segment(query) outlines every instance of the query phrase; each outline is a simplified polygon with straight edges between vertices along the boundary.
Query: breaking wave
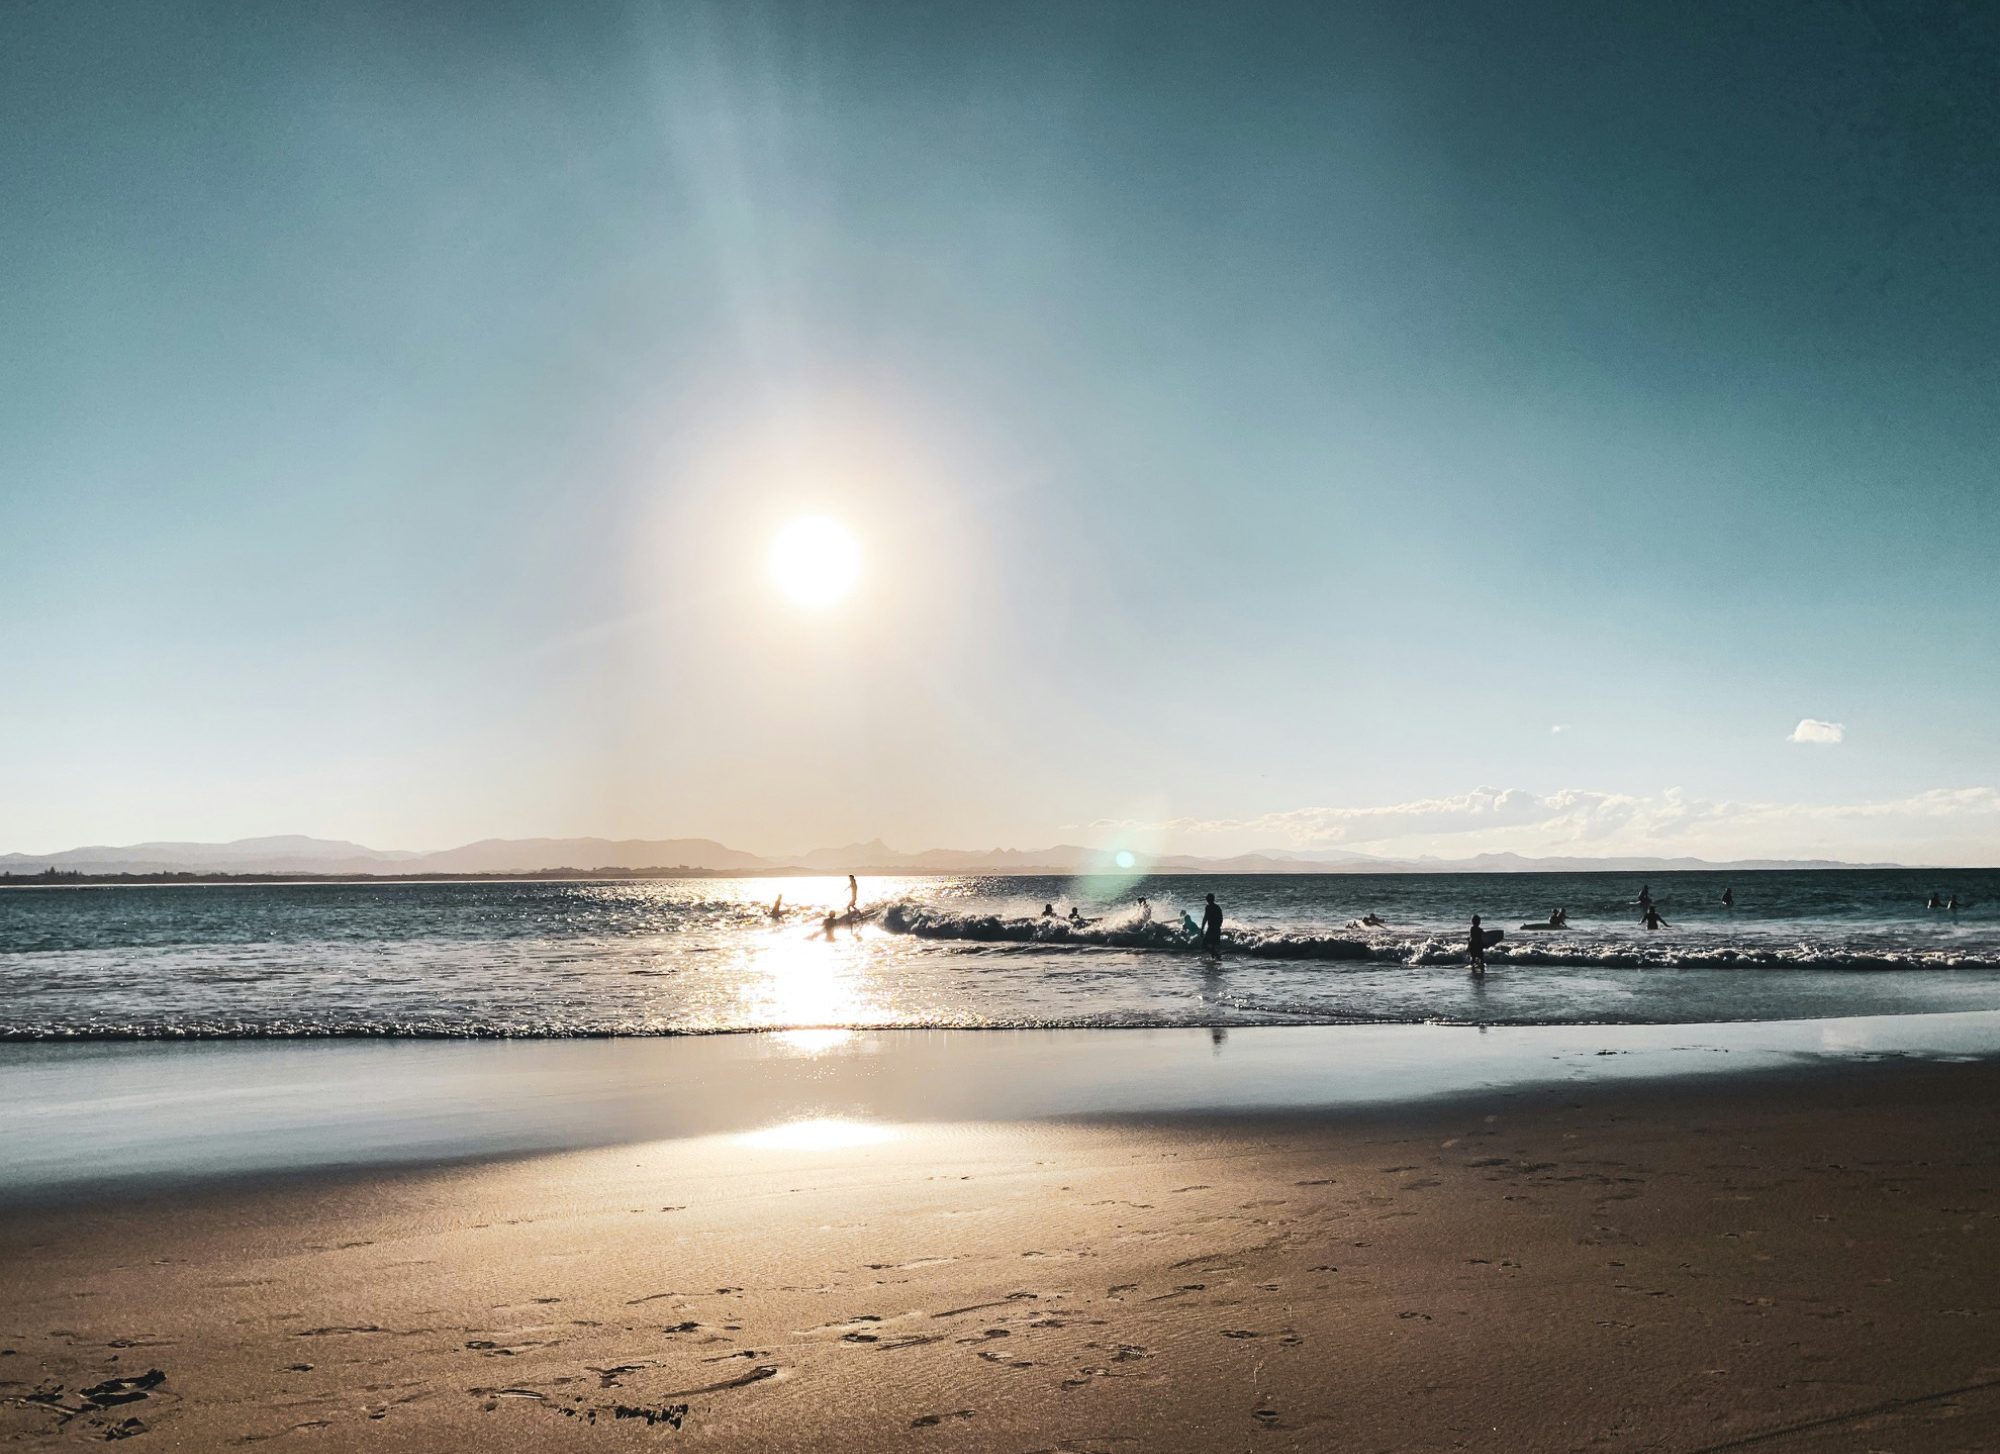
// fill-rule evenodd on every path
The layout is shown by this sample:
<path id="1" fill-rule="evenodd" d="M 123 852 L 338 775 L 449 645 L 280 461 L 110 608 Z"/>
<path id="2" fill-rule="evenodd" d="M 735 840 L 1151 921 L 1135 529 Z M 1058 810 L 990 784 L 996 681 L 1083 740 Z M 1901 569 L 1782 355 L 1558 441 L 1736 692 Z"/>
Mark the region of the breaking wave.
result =
<path id="1" fill-rule="evenodd" d="M 1691 968 L 1746 969 L 1759 967 L 1861 971 L 1936 970 L 2000 970 L 2000 958 L 1948 950 L 1867 949 L 1836 943 L 1805 940 L 1784 944 L 1646 943 L 1578 937 L 1566 939 L 1507 940 L 1487 950 L 1488 964 L 1565 966 L 1612 969 Z M 887 908 L 880 921 L 888 931 L 933 940 L 1188 953 L 1198 947 L 1193 937 L 1171 922 L 1126 919 L 1078 926 L 1061 919 L 958 913 L 904 902 Z M 1422 932 L 1328 934 L 1240 929 L 1222 935 L 1223 954 L 1265 959 L 1429 966 L 1466 963 L 1464 937 Z"/>

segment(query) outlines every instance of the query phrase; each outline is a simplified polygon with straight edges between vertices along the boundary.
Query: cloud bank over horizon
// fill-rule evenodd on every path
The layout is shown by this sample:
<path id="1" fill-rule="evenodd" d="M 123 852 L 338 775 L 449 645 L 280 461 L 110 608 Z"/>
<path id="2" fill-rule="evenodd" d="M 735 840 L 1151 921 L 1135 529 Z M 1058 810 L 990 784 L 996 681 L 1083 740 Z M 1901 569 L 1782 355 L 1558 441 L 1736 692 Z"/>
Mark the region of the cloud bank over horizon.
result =
<path id="1" fill-rule="evenodd" d="M 1523 789 L 1482 787 L 1463 793 L 1378 806 L 1312 806 L 1237 819 L 1178 818 L 1154 823 L 1101 819 L 1086 825 L 1090 830 L 1143 834 L 1173 851 L 1204 853 L 1268 848 L 1298 851 L 1345 849 L 1385 856 L 1451 855 L 1510 851 L 1539 856 L 1688 855 L 1717 858 L 1751 857 L 1881 859 L 1976 863 L 2000 861 L 2000 787 L 1935 788 L 1892 799 L 1813 803 L 1708 799 L 1671 787 L 1650 795 L 1572 788 L 1543 793 Z"/>

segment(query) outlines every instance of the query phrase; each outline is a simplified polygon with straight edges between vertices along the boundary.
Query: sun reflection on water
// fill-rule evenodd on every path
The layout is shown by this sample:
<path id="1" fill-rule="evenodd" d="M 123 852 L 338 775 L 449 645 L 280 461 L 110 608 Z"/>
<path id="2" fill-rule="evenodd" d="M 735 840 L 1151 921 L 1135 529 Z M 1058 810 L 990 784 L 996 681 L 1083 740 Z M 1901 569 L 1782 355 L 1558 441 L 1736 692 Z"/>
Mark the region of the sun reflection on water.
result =
<path id="1" fill-rule="evenodd" d="M 831 1150 L 880 1144 L 895 1139 L 898 1133 L 894 1128 L 880 1124 L 833 1117 L 818 1117 L 785 1122 L 735 1137 L 740 1144 L 766 1149 L 809 1150 Z"/>
<path id="2" fill-rule="evenodd" d="M 774 930 L 744 952 L 737 995 L 743 1018 L 750 1023 L 788 1031 L 782 1042 L 806 1054 L 822 1054 L 849 1039 L 852 1026 L 892 1023 L 903 1017 L 871 995 L 867 981 L 874 953 L 866 939 L 844 933 L 832 941 L 804 933 L 795 925 Z"/>
<path id="3" fill-rule="evenodd" d="M 844 1028 L 821 1028 L 817 1029 L 798 1029 L 775 1032 L 771 1039 L 786 1047 L 808 1057 L 815 1057 L 846 1044 L 854 1039 L 856 1031 Z"/>

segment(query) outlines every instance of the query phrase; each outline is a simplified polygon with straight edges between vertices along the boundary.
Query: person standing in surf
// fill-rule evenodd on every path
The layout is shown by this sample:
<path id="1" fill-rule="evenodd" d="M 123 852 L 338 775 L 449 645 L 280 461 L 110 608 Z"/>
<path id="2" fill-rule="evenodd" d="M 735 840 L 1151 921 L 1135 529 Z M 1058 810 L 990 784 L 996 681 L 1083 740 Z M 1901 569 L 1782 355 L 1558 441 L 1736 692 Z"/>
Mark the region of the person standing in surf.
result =
<path id="1" fill-rule="evenodd" d="M 1483 978 L 1485 973 L 1485 931 L 1481 928 L 1481 917 L 1475 914 L 1472 919 L 1468 940 L 1468 949 L 1470 964 L 1470 972 L 1474 978 Z"/>
<path id="2" fill-rule="evenodd" d="M 858 884 L 854 874 L 848 875 L 849 897 L 847 912 L 851 915 L 856 912 L 858 905 Z"/>
<path id="3" fill-rule="evenodd" d="M 1212 893 L 1207 894 L 1202 922 L 1202 946 L 1208 953 L 1219 953 L 1223 921 L 1223 914 Z"/>
<path id="4" fill-rule="evenodd" d="M 1648 931 L 1654 931 L 1671 926 L 1661 916 L 1658 911 L 1657 906 L 1649 903 L 1642 917 L 1641 922 Z"/>

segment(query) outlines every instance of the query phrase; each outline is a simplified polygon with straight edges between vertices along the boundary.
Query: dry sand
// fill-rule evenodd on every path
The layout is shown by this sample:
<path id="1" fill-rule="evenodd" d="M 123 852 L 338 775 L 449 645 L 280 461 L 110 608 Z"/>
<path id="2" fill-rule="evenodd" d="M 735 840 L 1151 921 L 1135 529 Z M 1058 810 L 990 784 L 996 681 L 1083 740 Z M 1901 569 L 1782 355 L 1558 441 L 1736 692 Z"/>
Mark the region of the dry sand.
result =
<path id="1" fill-rule="evenodd" d="M 270 1179 L 197 1192 L 0 1212 L 0 1439 L 26 1448 L 135 1436 L 143 1448 L 209 1450 L 273 1440 L 278 1449 L 1273 1449 L 1963 1450 L 2000 1448 L 2000 1066 L 1890 1063 L 1702 1082 L 1537 1089 L 1397 1111 L 1142 1122 L 899 1128 L 883 1140 L 702 1138 L 445 1170 Z"/>

